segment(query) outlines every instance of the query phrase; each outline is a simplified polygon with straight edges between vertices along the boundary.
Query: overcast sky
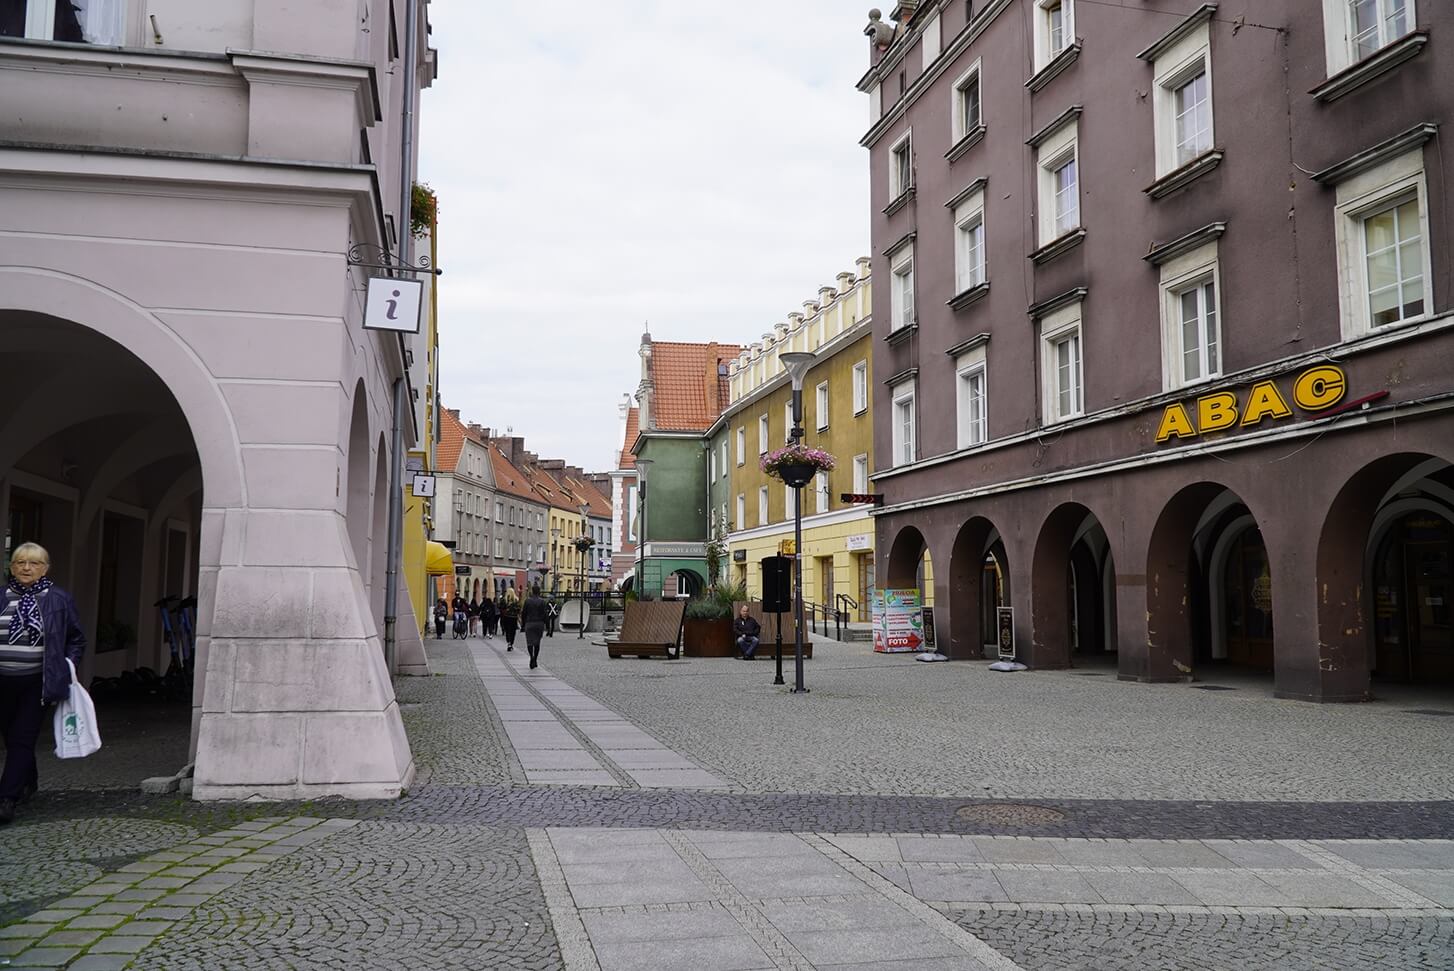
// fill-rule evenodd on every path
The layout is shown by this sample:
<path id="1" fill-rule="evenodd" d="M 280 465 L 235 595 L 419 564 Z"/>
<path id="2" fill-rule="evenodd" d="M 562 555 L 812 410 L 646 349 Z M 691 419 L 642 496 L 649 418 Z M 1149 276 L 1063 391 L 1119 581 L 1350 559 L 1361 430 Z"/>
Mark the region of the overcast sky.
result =
<path id="1" fill-rule="evenodd" d="M 645 320 L 656 339 L 746 343 L 759 337 L 868 251 L 867 153 L 857 143 L 867 127 L 867 99 L 853 87 L 867 67 L 867 4 L 825 0 L 749 5 L 673 0 L 619 3 L 590 0 L 511 4 L 433 0 L 430 9 L 441 77 L 423 96 L 420 174 L 439 194 L 441 389 L 444 402 L 468 420 L 525 435 L 530 449 L 598 471 L 614 467 L 618 438 L 617 402 L 639 381 L 638 342 Z"/>

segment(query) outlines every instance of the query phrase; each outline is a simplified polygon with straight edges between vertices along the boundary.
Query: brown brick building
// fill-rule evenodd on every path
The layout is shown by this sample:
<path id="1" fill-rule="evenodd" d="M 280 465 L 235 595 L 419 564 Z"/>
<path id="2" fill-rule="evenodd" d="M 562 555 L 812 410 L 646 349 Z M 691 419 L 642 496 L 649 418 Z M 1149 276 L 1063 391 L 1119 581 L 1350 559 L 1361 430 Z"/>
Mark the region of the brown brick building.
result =
<path id="1" fill-rule="evenodd" d="M 1441 147 L 1454 107 L 1453 9 L 1433 0 L 1150 0 L 1121 4 L 1052 0 L 899 3 L 889 24 L 869 25 L 872 66 L 859 85 L 870 96 L 873 254 L 876 490 L 886 499 L 877 522 L 880 585 L 906 588 L 932 576 L 939 640 L 954 658 L 981 656 L 997 605 L 1011 605 L 1021 659 L 1040 668 L 1113 659 L 1122 678 L 1155 682 L 1203 674 L 1223 663 L 1268 672 L 1279 696 L 1322 701 L 1367 699 L 1378 680 L 1454 683 L 1450 564 L 1454 517 L 1454 256 L 1447 185 L 1454 161 Z"/>

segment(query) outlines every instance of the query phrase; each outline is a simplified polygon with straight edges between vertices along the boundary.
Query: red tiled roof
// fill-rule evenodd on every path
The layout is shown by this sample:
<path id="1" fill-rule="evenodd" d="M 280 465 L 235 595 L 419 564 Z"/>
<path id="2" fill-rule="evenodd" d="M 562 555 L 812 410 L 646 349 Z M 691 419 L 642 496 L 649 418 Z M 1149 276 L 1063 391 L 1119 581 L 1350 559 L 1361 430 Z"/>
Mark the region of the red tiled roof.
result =
<path id="1" fill-rule="evenodd" d="M 741 353 L 740 346 L 714 343 L 653 342 L 651 346 L 651 379 L 652 383 L 651 422 L 655 429 L 677 431 L 704 431 L 718 418 L 727 402 L 726 384 L 721 373 L 721 366 Z"/>
<path id="2" fill-rule="evenodd" d="M 497 491 L 503 492 L 538 503 L 547 501 L 533 489 L 529 477 L 510 462 L 496 445 L 491 444 L 488 448 Z"/>
<path id="3" fill-rule="evenodd" d="M 624 438 L 618 461 L 618 469 L 635 468 L 635 457 L 632 449 L 639 433 L 639 408 L 632 406 L 628 412 Z"/>
<path id="4" fill-rule="evenodd" d="M 459 419 L 457 410 L 440 409 L 440 439 L 436 456 L 436 466 L 441 472 L 457 472 L 459 460 L 468 431 Z"/>

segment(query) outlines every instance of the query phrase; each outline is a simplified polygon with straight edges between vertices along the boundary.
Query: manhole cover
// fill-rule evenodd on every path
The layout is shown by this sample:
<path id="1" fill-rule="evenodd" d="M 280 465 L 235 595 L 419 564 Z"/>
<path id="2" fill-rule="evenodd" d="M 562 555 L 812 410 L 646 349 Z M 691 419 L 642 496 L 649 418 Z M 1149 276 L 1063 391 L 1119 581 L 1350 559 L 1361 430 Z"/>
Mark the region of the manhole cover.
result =
<path id="1" fill-rule="evenodd" d="M 1405 713 L 1433 716 L 1448 717 L 1454 717 L 1454 711 L 1433 709 L 1413 709 L 1409 710 L 1405 710 Z"/>
<path id="2" fill-rule="evenodd" d="M 1193 685 L 1192 687 L 1198 690 L 1217 691 L 1231 691 L 1236 690 L 1234 687 L 1214 685 Z"/>
<path id="3" fill-rule="evenodd" d="M 961 806 L 955 811 L 958 818 L 967 821 L 1005 827 L 1030 827 L 1056 824 L 1065 820 L 1066 814 L 1057 810 L 1037 805 L 1006 803 L 988 803 Z"/>

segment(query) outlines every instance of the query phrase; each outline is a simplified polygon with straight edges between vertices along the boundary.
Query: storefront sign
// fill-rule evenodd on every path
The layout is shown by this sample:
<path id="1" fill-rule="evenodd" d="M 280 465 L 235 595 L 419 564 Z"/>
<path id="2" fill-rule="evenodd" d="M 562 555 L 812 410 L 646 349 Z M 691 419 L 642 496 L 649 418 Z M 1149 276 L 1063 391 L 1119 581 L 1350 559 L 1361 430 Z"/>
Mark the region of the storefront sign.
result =
<path id="1" fill-rule="evenodd" d="M 998 657 L 1005 661 L 1014 661 L 1016 653 L 1013 620 L 1013 607 L 998 607 L 997 612 L 997 635 Z"/>
<path id="2" fill-rule="evenodd" d="M 889 589 L 882 592 L 881 624 L 875 635 L 875 651 L 884 653 L 919 652 L 925 644 L 923 611 L 919 591 L 915 589 Z"/>
<path id="3" fill-rule="evenodd" d="M 783 556 L 796 556 L 796 540 L 782 540 L 779 544 L 778 553 Z"/>
<path id="4" fill-rule="evenodd" d="M 646 544 L 644 552 L 647 558 L 704 558 L 706 554 L 706 544 L 690 542 L 654 542 Z"/>
<path id="5" fill-rule="evenodd" d="M 845 544 L 846 551 L 865 551 L 871 549 L 873 539 L 872 534 L 857 534 L 846 537 Z"/>
<path id="6" fill-rule="evenodd" d="M 734 562 L 745 562 L 747 558 L 747 549 L 738 549 L 732 551 L 732 558 Z"/>
<path id="7" fill-rule="evenodd" d="M 873 638 L 874 652 L 885 652 L 883 624 L 884 599 L 882 590 L 871 588 L 867 592 L 867 599 L 870 611 L 870 621 Z"/>
<path id="8" fill-rule="evenodd" d="M 933 650 L 936 646 L 936 637 L 934 619 L 934 608 L 926 606 L 922 610 L 922 616 L 924 640 L 926 650 Z"/>
<path id="9" fill-rule="evenodd" d="M 1233 391 L 1220 391 L 1200 397 L 1191 405 L 1180 402 L 1169 405 L 1163 413 L 1155 440 L 1160 444 L 1172 439 L 1191 438 L 1209 432 L 1256 426 L 1269 419 L 1284 419 L 1293 416 L 1292 408 L 1274 381 L 1268 380 L 1253 384 L 1242 400 Z M 1348 391 L 1346 377 L 1341 368 L 1331 365 L 1318 365 L 1299 374 L 1292 385 L 1292 402 L 1304 412 L 1315 413 L 1327 410 L 1340 402 Z"/>
<path id="10" fill-rule="evenodd" d="M 456 565 L 454 568 L 454 572 L 456 576 L 464 576 L 466 577 L 471 576 L 471 567 L 467 565 Z"/>

